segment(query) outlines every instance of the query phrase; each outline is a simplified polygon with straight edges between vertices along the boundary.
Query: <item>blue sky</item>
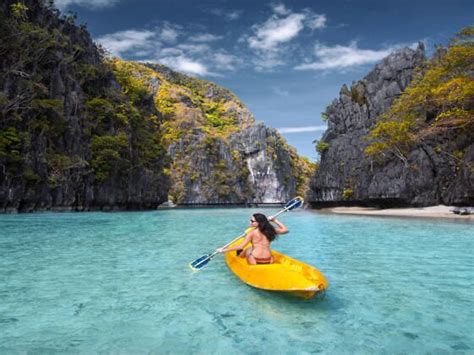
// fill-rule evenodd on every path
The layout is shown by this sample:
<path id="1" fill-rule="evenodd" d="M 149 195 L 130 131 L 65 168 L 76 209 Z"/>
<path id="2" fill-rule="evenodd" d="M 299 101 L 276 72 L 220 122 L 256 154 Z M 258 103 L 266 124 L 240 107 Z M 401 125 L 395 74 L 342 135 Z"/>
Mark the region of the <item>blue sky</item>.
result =
<path id="1" fill-rule="evenodd" d="M 258 121 L 278 129 L 299 153 L 314 160 L 318 158 L 312 141 L 320 138 L 326 125 L 320 118 L 326 106 L 337 97 L 341 86 L 360 79 L 378 62 L 396 48 L 415 45 L 423 40 L 429 55 L 436 44 L 447 44 L 450 38 L 463 27 L 474 24 L 474 0 L 344 0 L 320 1 L 300 0 L 288 1 L 238 0 L 55 0 L 56 5 L 64 13 L 71 11 L 78 15 L 77 23 L 85 23 L 94 40 L 104 46 L 111 54 L 129 60 L 159 62 L 179 71 L 212 81 L 233 91 L 250 109 Z"/>

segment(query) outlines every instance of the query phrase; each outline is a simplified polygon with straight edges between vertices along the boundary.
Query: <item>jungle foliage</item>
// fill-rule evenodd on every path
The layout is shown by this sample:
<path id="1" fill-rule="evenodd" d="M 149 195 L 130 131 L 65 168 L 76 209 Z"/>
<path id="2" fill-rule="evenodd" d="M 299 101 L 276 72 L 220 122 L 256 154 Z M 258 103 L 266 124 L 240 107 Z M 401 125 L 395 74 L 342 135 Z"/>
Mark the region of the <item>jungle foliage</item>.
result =
<path id="1" fill-rule="evenodd" d="M 114 58 L 107 59 L 103 50 L 94 44 L 84 26 L 75 26 L 75 15 L 61 16 L 51 0 L 27 1 L 8 0 L 0 5 L 0 88 L 0 164 L 3 181 L 26 180 L 28 184 L 41 190 L 54 189 L 74 180 L 97 186 L 108 184 L 125 189 L 134 172 L 169 175 L 175 183 L 172 191 L 178 202 L 183 194 L 183 178 L 200 179 L 216 189 L 216 193 L 224 199 L 231 191 L 231 185 L 236 179 L 247 182 L 249 173 L 243 155 L 232 151 L 232 164 L 227 164 L 219 155 L 221 146 L 228 145 L 231 135 L 254 124 L 253 119 L 233 93 L 212 83 L 175 72 L 163 66 L 130 62 Z M 166 150 L 174 144 L 184 143 L 189 154 L 194 140 L 200 143 L 210 162 L 213 173 L 206 177 L 191 168 L 190 162 L 185 153 L 170 163 Z M 300 159 L 292 149 L 290 153 L 294 166 L 294 176 L 300 176 L 298 186 L 303 186 L 311 173 L 311 163 Z M 237 177 L 229 169 L 229 165 L 241 169 Z M 276 159 L 276 148 L 268 154 Z"/>
<path id="2" fill-rule="evenodd" d="M 112 177 L 120 177 L 126 180 L 131 169 L 146 168 L 159 172 L 165 153 L 161 139 L 158 112 L 154 107 L 148 91 L 128 66 L 106 61 L 102 51 L 93 44 L 84 26 L 76 27 L 73 14 L 61 17 L 51 1 L 25 2 L 17 1 L 0 7 L 0 55 L 2 59 L 0 71 L 0 84 L 3 89 L 0 93 L 0 163 L 7 176 L 36 176 L 35 183 L 45 182 L 54 188 L 64 180 L 64 176 L 71 168 L 89 169 L 97 182 L 101 183 Z M 81 161 L 81 164 L 64 164 L 60 162 L 69 161 Z"/>

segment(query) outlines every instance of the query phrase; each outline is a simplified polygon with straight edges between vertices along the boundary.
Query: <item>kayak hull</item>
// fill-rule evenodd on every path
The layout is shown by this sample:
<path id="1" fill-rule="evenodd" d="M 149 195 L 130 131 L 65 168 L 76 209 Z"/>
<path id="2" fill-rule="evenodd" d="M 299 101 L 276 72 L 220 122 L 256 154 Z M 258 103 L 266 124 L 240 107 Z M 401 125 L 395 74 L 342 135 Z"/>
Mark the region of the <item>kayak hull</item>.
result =
<path id="1" fill-rule="evenodd" d="M 269 291 L 289 293 L 301 298 L 308 299 L 314 297 L 317 293 L 322 292 L 328 287 L 328 282 L 322 273 L 317 269 L 312 266 L 292 258 L 272 249 L 272 255 L 274 259 L 274 263 L 270 264 L 248 265 L 246 257 L 237 256 L 236 252 L 229 252 L 225 254 L 225 259 L 228 266 L 233 273 L 245 283 L 253 287 Z M 232 246 L 240 244 L 243 238 L 230 245 Z"/>

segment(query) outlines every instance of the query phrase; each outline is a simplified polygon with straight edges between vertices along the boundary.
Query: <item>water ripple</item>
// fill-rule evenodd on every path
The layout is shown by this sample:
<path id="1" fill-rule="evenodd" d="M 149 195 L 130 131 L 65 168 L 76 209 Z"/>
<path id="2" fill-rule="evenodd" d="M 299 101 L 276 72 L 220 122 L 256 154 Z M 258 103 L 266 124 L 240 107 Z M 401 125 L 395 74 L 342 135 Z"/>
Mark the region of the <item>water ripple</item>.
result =
<path id="1" fill-rule="evenodd" d="M 292 232 L 275 242 L 274 248 L 321 269 L 331 282 L 326 297 L 305 301 L 282 294 L 273 294 L 248 287 L 230 273 L 221 257 L 217 256 L 203 272 L 193 272 L 186 266 L 190 261 L 241 234 L 253 209 L 191 209 L 184 210 L 124 213 L 57 213 L 0 215 L 0 353 L 156 353 L 160 354 L 193 353 L 259 354 L 264 353 L 292 354 L 331 353 L 470 353 L 474 347 L 473 333 L 474 315 L 474 224 L 448 221 L 324 215 L 314 212 L 300 211 L 282 217 Z M 263 212 L 270 214 L 277 211 L 269 208 Z"/>

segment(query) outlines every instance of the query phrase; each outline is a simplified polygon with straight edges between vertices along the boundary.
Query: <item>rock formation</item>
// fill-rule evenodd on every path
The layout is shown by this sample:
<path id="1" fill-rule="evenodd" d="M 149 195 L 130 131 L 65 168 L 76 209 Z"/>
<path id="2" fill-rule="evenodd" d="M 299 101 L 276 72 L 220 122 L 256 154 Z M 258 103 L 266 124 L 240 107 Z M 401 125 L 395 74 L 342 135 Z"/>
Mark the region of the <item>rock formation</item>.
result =
<path id="1" fill-rule="evenodd" d="M 308 200 L 313 207 L 319 207 L 341 205 L 392 206 L 425 206 L 439 204 L 474 204 L 474 175 L 473 171 L 474 151 L 472 135 L 458 135 L 454 132 L 446 131 L 438 135 L 433 135 L 425 139 L 422 144 L 416 144 L 407 155 L 406 161 L 402 161 L 394 156 L 388 159 L 376 160 L 363 152 L 368 145 L 367 135 L 382 115 L 402 93 L 411 81 L 414 71 L 421 68 L 425 60 L 424 48 L 421 43 L 416 50 L 407 48 L 394 52 L 377 65 L 365 78 L 353 84 L 350 89 L 344 85 L 338 98 L 327 108 L 328 128 L 320 141 L 321 159 L 319 167 L 311 180 Z M 464 152 L 462 158 L 455 160 L 448 154 L 439 153 L 458 151 Z"/>
<path id="2" fill-rule="evenodd" d="M 248 109 L 228 90 L 209 82 L 184 75 L 158 64 L 148 65 L 105 58 L 84 27 L 75 25 L 73 16 L 61 17 L 50 1 L 6 0 L 0 3 L 0 114 L 0 211 L 151 209 L 170 199 L 179 204 L 234 204 L 280 202 L 292 197 L 297 189 L 302 190 L 301 176 L 306 164 L 275 130 L 256 123 Z"/>
<path id="3" fill-rule="evenodd" d="M 158 128 L 144 119 L 149 116 L 157 113 L 152 101 L 145 97 L 140 104 L 131 103 L 129 98 L 123 94 L 111 71 L 103 62 L 103 57 L 85 29 L 74 25 L 74 19 L 70 17 L 59 18 L 59 13 L 44 1 L 2 1 L 0 5 L 0 31 L 2 60 L 0 66 L 0 106 L 1 112 L 0 153 L 0 211 L 27 211 L 48 209 L 69 210 L 151 208 L 167 199 L 168 179 L 163 173 L 164 149 L 153 157 L 143 157 L 144 150 L 143 143 L 151 140 L 153 132 L 158 132 Z M 133 111 L 144 118 L 134 122 L 126 117 Z"/>
<path id="4" fill-rule="evenodd" d="M 172 183 L 169 196 L 176 202 L 182 205 L 272 203 L 285 201 L 293 197 L 297 190 L 304 189 L 298 178 L 298 169 L 305 165 L 294 149 L 288 146 L 280 134 L 275 130 L 258 123 L 242 102 L 230 91 L 207 81 L 196 79 L 173 71 L 160 65 L 147 65 L 160 76 L 161 90 L 155 92 L 158 104 L 164 111 L 169 109 L 169 114 L 165 114 L 165 134 L 178 135 L 167 141 L 168 153 L 171 160 L 170 174 Z"/>

